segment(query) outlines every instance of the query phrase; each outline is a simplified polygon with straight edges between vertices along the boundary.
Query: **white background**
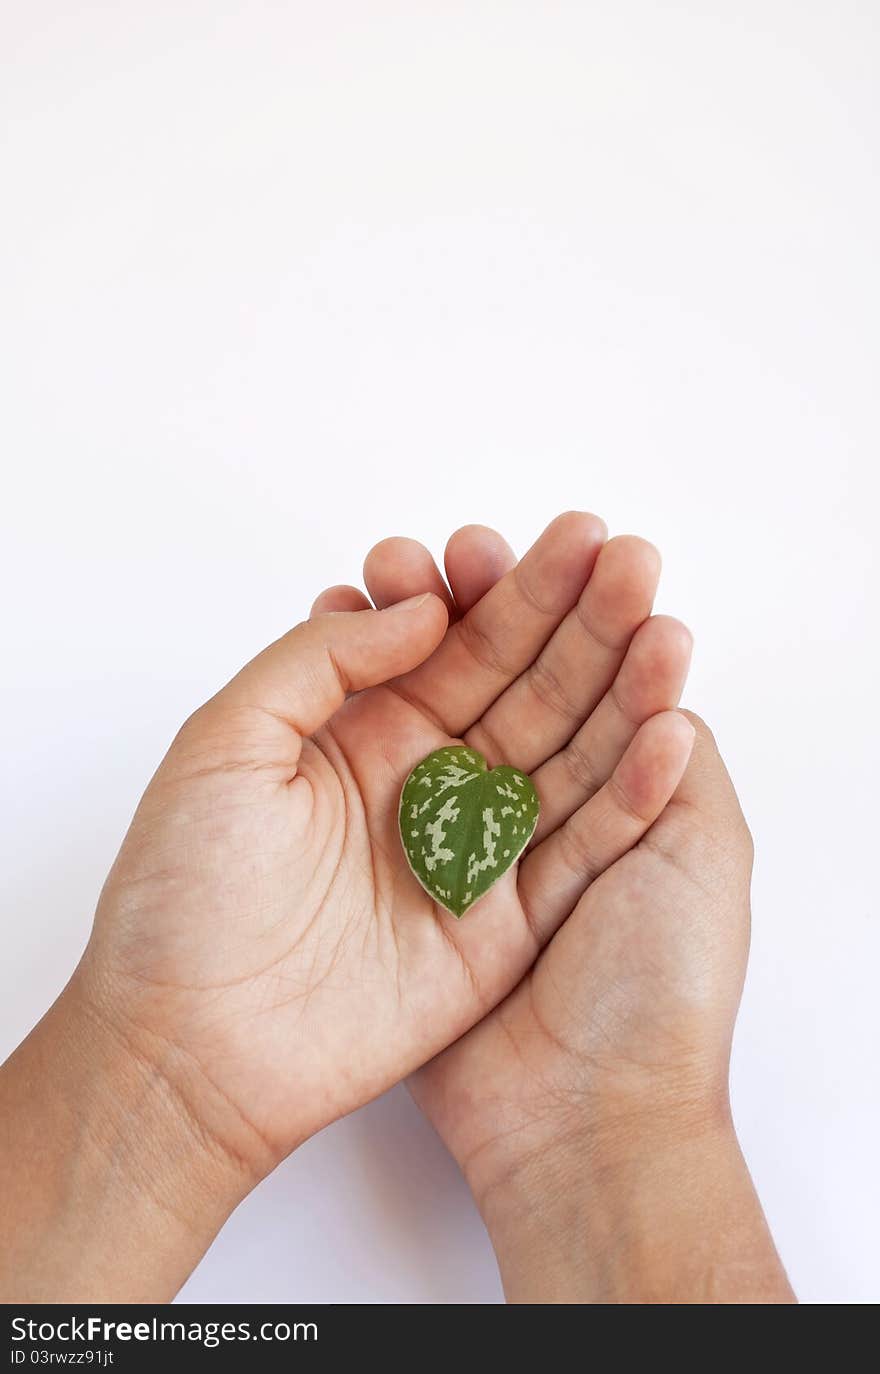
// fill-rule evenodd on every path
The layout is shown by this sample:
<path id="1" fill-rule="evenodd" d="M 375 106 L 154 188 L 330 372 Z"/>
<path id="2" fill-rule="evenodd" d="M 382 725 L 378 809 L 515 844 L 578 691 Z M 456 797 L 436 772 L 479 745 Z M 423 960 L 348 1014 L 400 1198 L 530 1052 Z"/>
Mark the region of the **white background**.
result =
<path id="1" fill-rule="evenodd" d="M 3 465 L 2 952 L 0 1050 L 10 1050 L 61 987 L 86 938 L 95 898 L 140 792 L 180 720 L 244 660 L 302 615 L 323 584 L 358 578 L 365 549 L 387 533 L 412 533 L 439 553 L 452 528 L 473 519 L 496 524 L 521 551 L 559 508 L 585 507 L 660 544 L 666 564 L 659 606 L 687 620 L 698 642 L 688 703 L 711 720 L 741 792 L 758 846 L 753 954 L 734 1058 L 738 1127 L 784 1259 L 803 1299 L 835 1302 L 880 1299 L 877 824 L 877 516 L 880 189 L 880 25 L 875 0 L 717 0 L 713 3 L 307 0 L 2 0 L 0 7 L 0 439 Z M 311 1141 L 239 1209 L 183 1293 L 192 1300 L 498 1301 L 500 1293 L 489 1245 L 453 1165 L 401 1089 Z"/>

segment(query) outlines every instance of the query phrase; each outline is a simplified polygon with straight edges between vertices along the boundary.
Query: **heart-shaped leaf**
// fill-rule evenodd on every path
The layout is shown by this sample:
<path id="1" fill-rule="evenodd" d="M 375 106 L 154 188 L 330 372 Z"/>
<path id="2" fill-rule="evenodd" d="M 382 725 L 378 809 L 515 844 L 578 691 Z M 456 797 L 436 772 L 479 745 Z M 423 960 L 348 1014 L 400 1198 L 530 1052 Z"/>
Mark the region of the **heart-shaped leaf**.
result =
<path id="1" fill-rule="evenodd" d="M 413 874 L 435 901 L 460 918 L 517 860 L 533 834 L 538 819 L 539 799 L 530 779 L 520 771 L 504 765 L 487 772 L 487 761 L 477 752 L 462 744 L 439 749 L 422 760 L 408 776 L 401 794 L 399 820 L 402 843 Z"/>

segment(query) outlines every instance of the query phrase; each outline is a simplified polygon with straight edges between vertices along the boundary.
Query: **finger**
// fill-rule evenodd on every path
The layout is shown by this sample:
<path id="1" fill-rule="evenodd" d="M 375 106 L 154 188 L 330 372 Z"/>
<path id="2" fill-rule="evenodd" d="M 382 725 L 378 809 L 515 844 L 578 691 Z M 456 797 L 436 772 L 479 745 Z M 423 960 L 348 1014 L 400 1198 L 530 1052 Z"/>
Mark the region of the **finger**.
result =
<path id="1" fill-rule="evenodd" d="M 537 845 L 605 784 L 641 724 L 651 717 L 677 705 L 686 679 L 692 651 L 692 638 L 687 628 L 673 617 L 655 616 L 645 622 L 635 633 L 616 678 L 592 714 L 570 741 L 531 776 L 543 801 L 532 847 Z"/>
<path id="2" fill-rule="evenodd" d="M 694 743 L 695 729 L 681 712 L 667 711 L 653 717 L 641 726 L 610 778 L 598 792 L 525 858 L 519 869 L 519 896 L 538 939 L 542 942 L 566 919 L 588 886 L 642 838 L 663 811 L 683 775 Z"/>
<path id="3" fill-rule="evenodd" d="M 516 555 L 500 534 L 487 526 L 474 524 L 460 528 L 450 538 L 445 549 L 445 569 L 458 611 L 464 613 L 471 609 L 516 563 Z"/>
<path id="4" fill-rule="evenodd" d="M 681 870 L 717 871 L 722 851 L 727 851 L 731 863 L 750 866 L 752 859 L 752 839 L 735 789 L 711 731 L 704 721 L 689 711 L 681 711 L 696 731 L 695 743 L 687 768 L 669 805 L 645 842 L 648 846 Z"/>
<path id="5" fill-rule="evenodd" d="M 593 515 L 571 512 L 556 518 L 523 558 L 449 630 L 437 652 L 428 661 L 395 684 L 401 693 L 431 716 L 450 736 L 460 736 L 532 661 L 578 598 L 586 583 L 607 534 L 603 522 Z"/>
<path id="6" fill-rule="evenodd" d="M 632 535 L 612 538 L 599 552 L 591 577 L 577 603 L 526 671 L 497 699 L 469 733 L 467 742 L 486 755 L 491 765 L 506 763 L 530 772 L 556 753 L 572 736 L 596 706 L 612 682 L 634 633 L 650 613 L 660 573 L 660 557 L 653 545 Z"/>
<path id="7" fill-rule="evenodd" d="M 371 602 L 360 590 L 352 586 L 344 585 L 336 585 L 321 592 L 312 605 L 309 618 L 321 614 L 371 609 Z"/>
<path id="8" fill-rule="evenodd" d="M 249 663 L 214 699 L 215 704 L 227 707 L 250 707 L 280 717 L 302 737 L 313 733 L 340 707 L 347 693 L 378 685 L 412 668 L 430 654 L 446 632 L 447 612 L 441 600 L 427 593 L 388 609 L 322 614 L 295 627 Z"/>
<path id="9" fill-rule="evenodd" d="M 364 578 L 367 589 L 377 607 L 384 608 L 417 594 L 429 592 L 440 598 L 451 613 L 453 609 L 452 596 L 432 556 L 426 547 L 417 541 L 403 537 L 390 537 L 377 543 L 367 555 L 364 566 Z"/>
<path id="10" fill-rule="evenodd" d="M 675 801 L 687 806 L 698 806 L 713 814 L 722 815 L 729 819 L 731 811 L 740 811 L 740 806 L 734 786 L 720 753 L 713 733 L 704 720 L 690 710 L 683 709 L 680 713 L 689 721 L 696 733 L 694 748 L 688 767 L 676 791 Z"/>

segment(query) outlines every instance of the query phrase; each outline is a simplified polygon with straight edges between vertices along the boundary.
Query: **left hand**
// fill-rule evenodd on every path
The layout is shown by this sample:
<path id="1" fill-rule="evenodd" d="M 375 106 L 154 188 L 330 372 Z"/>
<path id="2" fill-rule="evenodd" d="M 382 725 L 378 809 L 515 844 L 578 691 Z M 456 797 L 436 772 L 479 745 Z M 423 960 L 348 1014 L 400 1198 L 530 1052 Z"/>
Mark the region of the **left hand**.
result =
<path id="1" fill-rule="evenodd" d="M 518 565 L 499 537 L 482 530 L 461 530 L 446 550 L 451 594 L 425 551 L 408 541 L 385 541 L 367 561 L 366 578 L 378 611 L 354 588 L 337 588 L 320 598 L 312 617 L 262 653 L 184 725 L 144 795 L 102 894 L 89 947 L 65 994 L 0 1073 L 0 1160 L 15 1204 L 0 1228 L 0 1293 L 46 1301 L 170 1296 L 243 1193 L 307 1136 L 376 1095 L 454 1042 L 513 988 L 572 909 L 596 867 L 614 864 L 665 806 L 686 763 L 692 732 L 672 706 L 684 676 L 690 639 L 674 621 L 647 622 L 659 569 L 656 551 L 639 539 L 605 540 L 604 525 L 592 516 L 571 513 L 555 520 Z M 432 902 L 406 865 L 397 828 L 397 802 L 405 776 L 425 753 L 463 737 L 496 764 L 505 753 L 534 775 L 544 802 L 540 843 L 459 923 Z M 586 762 L 614 778 L 582 807 L 577 796 Z M 400 608 L 404 582 L 427 599 Z"/>
<path id="2" fill-rule="evenodd" d="M 379 1094 L 458 1038 L 509 992 L 574 906 L 589 879 L 583 836 L 590 836 L 590 864 L 604 870 L 639 838 L 666 804 L 686 764 L 693 732 L 681 716 L 664 711 L 681 689 L 690 637 L 675 621 L 647 623 L 660 565 L 655 549 L 640 539 L 605 540 L 605 528 L 593 515 L 569 514 L 554 521 L 520 563 L 496 572 L 509 553 L 479 531 L 454 535 L 447 558 L 456 601 L 431 563 L 422 567 L 416 592 L 432 594 L 418 607 L 398 608 L 393 585 L 428 555 L 408 542 L 386 542 L 368 559 L 366 574 L 378 611 L 354 588 L 338 588 L 320 598 L 311 619 L 268 649 L 187 722 L 147 790 L 103 893 L 78 983 L 142 1058 L 159 1062 L 205 1130 L 259 1176 L 310 1134 Z M 425 754 L 462 737 L 497 764 L 503 755 L 533 774 L 544 804 L 538 844 L 460 923 L 436 906 L 408 870 L 398 834 L 397 802 L 405 776 Z M 578 780 L 586 757 L 614 778 L 582 808 Z M 495 579 L 489 588 L 472 580 L 489 566 Z M 568 741 L 587 716 L 578 745 Z"/>

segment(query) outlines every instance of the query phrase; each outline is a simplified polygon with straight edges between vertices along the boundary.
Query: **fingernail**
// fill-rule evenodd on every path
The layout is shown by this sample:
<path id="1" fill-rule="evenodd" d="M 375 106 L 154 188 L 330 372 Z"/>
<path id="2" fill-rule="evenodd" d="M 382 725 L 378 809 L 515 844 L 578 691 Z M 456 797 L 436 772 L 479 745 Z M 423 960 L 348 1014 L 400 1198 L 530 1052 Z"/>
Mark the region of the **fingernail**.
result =
<path id="1" fill-rule="evenodd" d="M 386 609 L 397 610 L 414 610 L 421 606 L 429 599 L 432 594 L 427 592 L 422 594 L 411 597 L 393 605 Z"/>

